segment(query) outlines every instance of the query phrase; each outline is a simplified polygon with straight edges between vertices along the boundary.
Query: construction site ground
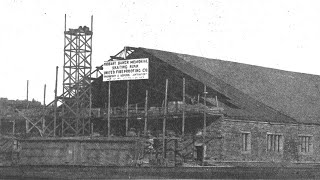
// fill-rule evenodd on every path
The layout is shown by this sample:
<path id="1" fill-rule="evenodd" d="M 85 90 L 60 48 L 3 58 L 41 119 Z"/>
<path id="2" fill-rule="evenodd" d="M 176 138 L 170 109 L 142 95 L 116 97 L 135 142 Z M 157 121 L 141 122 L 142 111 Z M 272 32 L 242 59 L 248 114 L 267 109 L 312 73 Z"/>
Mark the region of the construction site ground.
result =
<path id="1" fill-rule="evenodd" d="M 319 165 L 309 165 L 305 166 L 289 167 L 270 166 L 266 167 L 238 167 L 234 166 L 226 167 L 221 166 L 211 167 L 132 167 L 114 167 L 92 166 L 29 166 L 0 166 L 0 178 L 3 179 L 75 179 L 113 179 L 117 178 L 126 179 L 138 178 L 139 179 L 146 178 L 150 179 L 175 178 L 190 178 L 213 179 L 219 178 L 236 179 L 319 179 L 320 177 Z"/>

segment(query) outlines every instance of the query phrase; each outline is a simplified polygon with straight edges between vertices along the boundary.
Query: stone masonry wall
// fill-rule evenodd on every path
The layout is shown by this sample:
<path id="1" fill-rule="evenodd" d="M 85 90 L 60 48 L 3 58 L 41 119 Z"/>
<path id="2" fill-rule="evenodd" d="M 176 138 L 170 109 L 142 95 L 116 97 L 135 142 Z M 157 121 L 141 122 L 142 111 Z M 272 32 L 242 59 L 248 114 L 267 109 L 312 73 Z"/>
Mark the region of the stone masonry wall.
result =
<path id="1" fill-rule="evenodd" d="M 30 140 L 20 140 L 19 144 L 21 148 L 20 153 L 20 157 L 19 164 L 26 165 L 93 165 L 116 166 L 130 166 L 134 165 L 138 155 L 141 154 L 141 148 L 142 146 L 140 140 L 136 139 L 123 140 L 119 139 L 111 140 L 113 139 L 98 139 L 94 140 L 70 139 L 49 140 L 47 139 L 32 139 Z"/>
<path id="2" fill-rule="evenodd" d="M 208 135 L 207 139 L 213 139 L 207 143 L 206 159 L 218 161 L 245 162 L 251 161 L 260 162 L 282 162 L 284 163 L 301 162 L 315 163 L 320 162 L 320 126 L 316 125 L 294 124 L 283 124 L 275 123 L 259 122 L 236 120 L 230 120 L 226 119 L 217 121 L 208 127 Z M 281 152 L 267 151 L 267 133 L 277 134 L 282 136 L 283 145 L 279 147 Z M 299 135 L 311 136 L 312 148 L 311 152 L 307 153 L 300 153 L 300 144 Z M 249 151 L 242 151 L 242 133 L 250 133 L 250 137 L 251 141 Z M 217 137 L 221 136 L 221 138 Z"/>

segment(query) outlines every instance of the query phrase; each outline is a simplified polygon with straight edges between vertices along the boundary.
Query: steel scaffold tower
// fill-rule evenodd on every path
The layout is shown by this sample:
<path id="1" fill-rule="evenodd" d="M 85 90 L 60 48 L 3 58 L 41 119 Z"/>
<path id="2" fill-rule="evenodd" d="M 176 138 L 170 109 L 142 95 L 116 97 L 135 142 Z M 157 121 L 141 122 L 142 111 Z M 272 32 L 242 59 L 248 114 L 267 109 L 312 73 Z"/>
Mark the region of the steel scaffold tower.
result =
<path id="1" fill-rule="evenodd" d="M 92 26 L 93 18 L 91 15 L 91 30 L 87 26 L 66 30 L 66 24 L 65 22 L 64 41 L 64 54 L 63 77 L 63 90 L 61 110 L 61 132 L 55 132 L 63 136 L 71 136 L 86 135 L 90 134 L 91 95 L 91 77 L 92 45 Z"/>

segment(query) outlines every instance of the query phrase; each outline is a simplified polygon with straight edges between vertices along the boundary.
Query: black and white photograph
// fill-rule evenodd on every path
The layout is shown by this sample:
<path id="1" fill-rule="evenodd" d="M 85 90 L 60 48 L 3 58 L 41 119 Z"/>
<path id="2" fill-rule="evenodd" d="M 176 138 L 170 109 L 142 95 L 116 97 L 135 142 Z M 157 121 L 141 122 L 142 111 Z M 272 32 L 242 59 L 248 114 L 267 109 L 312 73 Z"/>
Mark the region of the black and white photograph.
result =
<path id="1" fill-rule="evenodd" d="M 320 1 L 314 0 L 136 0 L 1 0 L 0 6 L 0 179 L 178 179 L 320 179 Z"/>

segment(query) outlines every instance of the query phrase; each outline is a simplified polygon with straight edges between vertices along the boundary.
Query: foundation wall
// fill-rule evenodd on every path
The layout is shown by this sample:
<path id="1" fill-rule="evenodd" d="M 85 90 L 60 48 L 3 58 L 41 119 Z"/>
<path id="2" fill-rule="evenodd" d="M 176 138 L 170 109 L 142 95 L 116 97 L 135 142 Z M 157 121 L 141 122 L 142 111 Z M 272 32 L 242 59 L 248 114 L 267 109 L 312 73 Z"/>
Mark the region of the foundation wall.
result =
<path id="1" fill-rule="evenodd" d="M 20 151 L 19 164 L 26 165 L 92 165 L 115 166 L 133 166 L 141 152 L 141 142 L 138 138 L 96 139 L 41 139 L 37 139 L 19 140 Z"/>

